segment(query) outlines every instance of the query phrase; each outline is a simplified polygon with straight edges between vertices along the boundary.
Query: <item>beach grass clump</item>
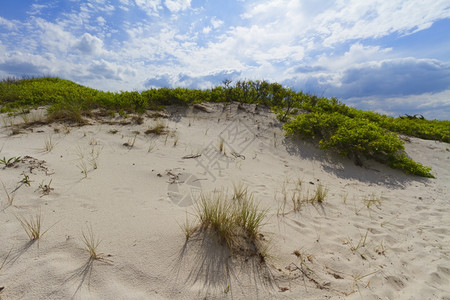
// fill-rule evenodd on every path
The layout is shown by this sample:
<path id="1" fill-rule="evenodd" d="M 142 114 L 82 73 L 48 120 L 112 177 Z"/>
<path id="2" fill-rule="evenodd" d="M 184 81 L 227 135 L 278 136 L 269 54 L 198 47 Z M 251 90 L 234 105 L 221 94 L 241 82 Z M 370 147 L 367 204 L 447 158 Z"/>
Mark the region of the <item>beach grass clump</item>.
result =
<path id="1" fill-rule="evenodd" d="M 263 210 L 259 208 L 259 204 L 254 200 L 253 195 L 247 192 L 247 187 L 243 188 L 246 192 L 237 197 L 236 194 L 231 197 L 222 190 L 216 190 L 209 194 L 201 194 L 195 206 L 195 214 L 199 222 L 197 226 L 190 224 L 186 228 L 191 230 L 183 230 L 192 234 L 192 229 L 210 230 L 218 237 L 221 242 L 224 242 L 231 251 L 248 255 L 261 254 L 261 245 L 260 241 L 261 233 L 261 227 L 265 224 L 267 216 L 267 210 Z"/>
<path id="2" fill-rule="evenodd" d="M 45 141 L 44 148 L 42 149 L 46 152 L 51 152 L 54 148 L 54 143 L 52 139 L 52 136 L 49 136 Z"/>
<path id="3" fill-rule="evenodd" d="M 148 135 L 149 134 L 161 135 L 167 133 L 167 124 L 163 121 L 159 120 L 152 126 L 147 129 L 144 133 Z"/>
<path id="4" fill-rule="evenodd" d="M 28 219 L 27 219 L 23 217 L 15 217 L 18 219 L 30 240 L 36 240 L 42 237 L 48 230 L 42 231 L 42 219 L 41 214 L 40 212 L 33 216 L 32 216 Z"/>
<path id="5" fill-rule="evenodd" d="M 312 198 L 312 202 L 324 203 L 326 197 L 328 193 L 328 189 L 325 187 L 320 183 L 319 184 L 316 189 L 314 197 Z"/>
<path id="6" fill-rule="evenodd" d="M 85 245 L 85 247 L 89 254 L 92 259 L 102 259 L 101 255 L 98 251 L 98 246 L 100 245 L 101 241 L 94 233 L 91 225 L 87 226 L 87 230 L 86 231 L 82 230 L 82 240 Z"/>

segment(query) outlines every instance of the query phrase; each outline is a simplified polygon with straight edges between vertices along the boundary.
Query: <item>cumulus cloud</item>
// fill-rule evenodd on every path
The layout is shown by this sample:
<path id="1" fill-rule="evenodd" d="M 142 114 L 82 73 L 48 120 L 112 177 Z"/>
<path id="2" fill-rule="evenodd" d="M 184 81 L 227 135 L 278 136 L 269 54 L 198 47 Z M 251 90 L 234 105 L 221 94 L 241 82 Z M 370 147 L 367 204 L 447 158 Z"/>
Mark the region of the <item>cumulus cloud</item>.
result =
<path id="1" fill-rule="evenodd" d="M 84 33 L 75 43 L 73 47 L 77 50 L 84 54 L 90 55 L 99 54 L 102 52 L 103 45 L 103 41 L 100 39 L 88 33 Z"/>
<path id="2" fill-rule="evenodd" d="M 93 61 L 87 69 L 88 73 L 88 75 L 86 75 L 86 78 L 107 79 L 120 80 L 121 78 L 118 73 L 117 67 L 113 64 L 104 60 L 96 61 L 98 60 L 94 61 Z"/>

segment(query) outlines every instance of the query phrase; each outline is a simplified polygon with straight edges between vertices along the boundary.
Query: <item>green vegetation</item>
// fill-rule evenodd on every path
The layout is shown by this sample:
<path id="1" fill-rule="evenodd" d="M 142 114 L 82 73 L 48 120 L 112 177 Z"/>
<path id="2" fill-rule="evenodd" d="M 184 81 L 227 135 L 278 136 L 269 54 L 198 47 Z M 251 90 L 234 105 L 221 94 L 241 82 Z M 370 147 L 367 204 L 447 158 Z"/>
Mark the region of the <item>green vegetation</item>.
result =
<path id="1" fill-rule="evenodd" d="M 0 165 L 4 165 L 5 168 L 10 168 L 14 166 L 17 163 L 21 161 L 21 157 L 19 156 L 17 157 L 12 157 L 8 159 L 5 158 L 7 157 L 3 157 L 3 159 L 0 159 Z"/>
<path id="2" fill-rule="evenodd" d="M 331 149 L 355 160 L 356 164 L 362 164 L 361 157 L 373 159 L 410 174 L 432 178 L 431 169 L 412 160 L 404 153 L 404 143 L 397 135 L 401 134 L 450 143 L 450 121 L 427 120 L 420 116 L 404 116 L 395 118 L 369 111 L 363 111 L 348 106 L 334 98 L 323 98 L 294 91 L 279 84 L 262 81 L 238 81 L 233 84 L 230 80 L 225 80 L 221 86 L 203 90 L 180 88 L 168 88 L 152 89 L 140 92 L 105 92 L 82 86 L 70 81 L 51 77 L 21 79 L 7 78 L 0 82 L 0 112 L 18 113 L 43 105 L 48 106 L 47 122 L 62 121 L 81 125 L 86 122 L 85 118 L 97 115 L 110 116 L 117 112 L 125 118 L 128 113 L 142 114 L 148 109 L 159 110 L 168 105 L 184 105 L 203 102 L 228 102 L 255 103 L 272 108 L 284 125 L 287 134 L 294 134 L 317 141 L 321 149 Z M 156 126 L 155 133 L 162 134 L 164 128 Z M 150 129 L 148 133 L 154 133 Z"/>

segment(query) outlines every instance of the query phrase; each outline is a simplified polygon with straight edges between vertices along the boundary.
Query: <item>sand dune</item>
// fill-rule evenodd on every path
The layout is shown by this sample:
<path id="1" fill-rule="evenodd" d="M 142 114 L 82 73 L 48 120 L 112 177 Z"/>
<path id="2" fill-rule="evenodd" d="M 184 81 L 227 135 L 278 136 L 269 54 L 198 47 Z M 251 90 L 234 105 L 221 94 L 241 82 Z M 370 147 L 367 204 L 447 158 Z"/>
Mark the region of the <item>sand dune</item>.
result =
<path id="1" fill-rule="evenodd" d="M 414 159 L 433 168 L 436 179 L 426 179 L 407 175 L 372 161 L 364 161 L 364 167 L 355 166 L 351 161 L 317 149 L 311 144 L 293 137 L 285 137 L 279 123 L 270 111 L 253 106 L 205 104 L 206 108 L 168 108 L 167 118 L 145 118 L 142 124 L 121 125 L 121 116 L 90 121 L 90 125 L 75 127 L 58 124 L 36 126 L 11 136 L 11 126 L 1 128 L 0 157 L 7 159 L 20 156 L 20 160 L 0 169 L 0 178 L 7 192 L 1 190 L 0 235 L 0 277 L 0 299 L 186 299 L 211 298 L 264 299 L 450 299 L 450 200 L 448 188 L 450 180 L 450 145 L 413 138 L 405 145 L 407 153 Z M 200 194 L 218 190 L 231 193 L 234 185 L 246 185 L 262 208 L 268 209 L 268 220 L 263 228 L 263 239 L 267 249 L 267 258 L 246 257 L 232 252 L 207 232 L 200 232 L 187 241 L 180 226 L 187 216 L 193 220 L 194 204 Z M 30 241 L 19 220 L 40 214 L 45 234 L 38 240 Z M 329 190 L 324 203 L 305 203 L 295 211 L 291 200 L 294 195 L 306 198 L 314 193 L 319 185 Z M 91 259 L 81 236 L 89 227 L 101 242 L 97 250 L 101 259 Z M 167 125 L 167 132 L 160 135 L 144 133 L 157 124 Z M 5 126 L 15 121 L 3 115 Z"/>

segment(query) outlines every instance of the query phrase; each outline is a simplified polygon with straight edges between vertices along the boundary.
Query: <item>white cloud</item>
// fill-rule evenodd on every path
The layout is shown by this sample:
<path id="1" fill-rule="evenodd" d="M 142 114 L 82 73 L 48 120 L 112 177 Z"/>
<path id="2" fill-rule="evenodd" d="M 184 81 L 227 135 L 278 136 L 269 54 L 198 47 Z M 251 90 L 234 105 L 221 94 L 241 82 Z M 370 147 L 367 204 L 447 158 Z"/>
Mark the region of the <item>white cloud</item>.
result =
<path id="1" fill-rule="evenodd" d="M 6 19 L 0 16 L 0 27 L 3 26 L 7 28 L 9 30 L 16 30 L 18 29 L 17 22 L 9 20 Z"/>
<path id="2" fill-rule="evenodd" d="M 43 9 L 48 7 L 48 5 L 38 4 L 33 4 L 32 3 L 31 8 L 27 13 L 31 15 L 36 15 L 41 14 L 41 12 Z"/>
<path id="3" fill-rule="evenodd" d="M 211 32 L 212 28 L 208 26 L 206 27 L 204 27 L 202 31 L 204 34 L 207 34 Z"/>
<path id="4" fill-rule="evenodd" d="M 36 26 L 41 29 L 40 34 L 40 42 L 44 46 L 50 51 L 67 52 L 70 48 L 72 43 L 75 39 L 72 33 L 65 30 L 63 26 L 49 22 L 48 22 L 38 17 L 35 21 Z"/>
<path id="5" fill-rule="evenodd" d="M 136 5 L 141 9 L 151 16 L 153 15 L 157 15 L 157 11 L 162 8 L 161 4 L 161 0 L 135 0 Z"/>
<path id="6" fill-rule="evenodd" d="M 391 48 L 382 48 L 379 46 L 365 46 L 358 42 L 349 46 L 349 50 L 342 55 L 336 54 L 323 54 L 319 56 L 317 60 L 314 64 L 315 67 L 319 66 L 325 69 L 336 72 L 343 70 L 351 66 L 372 61 L 377 61 L 388 58 L 390 57 L 392 50 Z"/>
<path id="7" fill-rule="evenodd" d="M 190 7 L 191 1 L 192 0 L 165 0 L 164 5 L 172 12 L 177 12 L 181 10 L 184 10 Z"/>
<path id="8" fill-rule="evenodd" d="M 97 55 L 102 53 L 103 47 L 103 41 L 100 39 L 88 33 L 85 33 L 74 43 L 73 48 L 79 51 L 83 54 L 92 55 Z"/>
<path id="9" fill-rule="evenodd" d="M 390 1 L 376 0 L 368 1 L 350 0 L 338 3 L 332 7 L 317 15 L 314 19 L 313 23 L 324 39 L 324 45 L 331 46 L 337 43 L 341 43 L 349 40 L 382 37 L 392 33 L 409 34 L 421 29 L 428 28 L 433 21 L 437 19 L 446 18 L 450 17 L 450 10 L 447 1 L 443 0 L 433 1 L 432 6 L 428 1 L 412 0 L 396 0 Z"/>
<path id="10" fill-rule="evenodd" d="M 223 26 L 224 22 L 225 21 L 220 20 L 215 17 L 212 17 L 211 20 L 211 24 L 214 29 L 216 29 L 222 26 Z"/>
<path id="11" fill-rule="evenodd" d="M 104 26 L 106 23 L 106 21 L 102 16 L 98 16 L 96 19 L 96 20 L 100 26 Z"/>

